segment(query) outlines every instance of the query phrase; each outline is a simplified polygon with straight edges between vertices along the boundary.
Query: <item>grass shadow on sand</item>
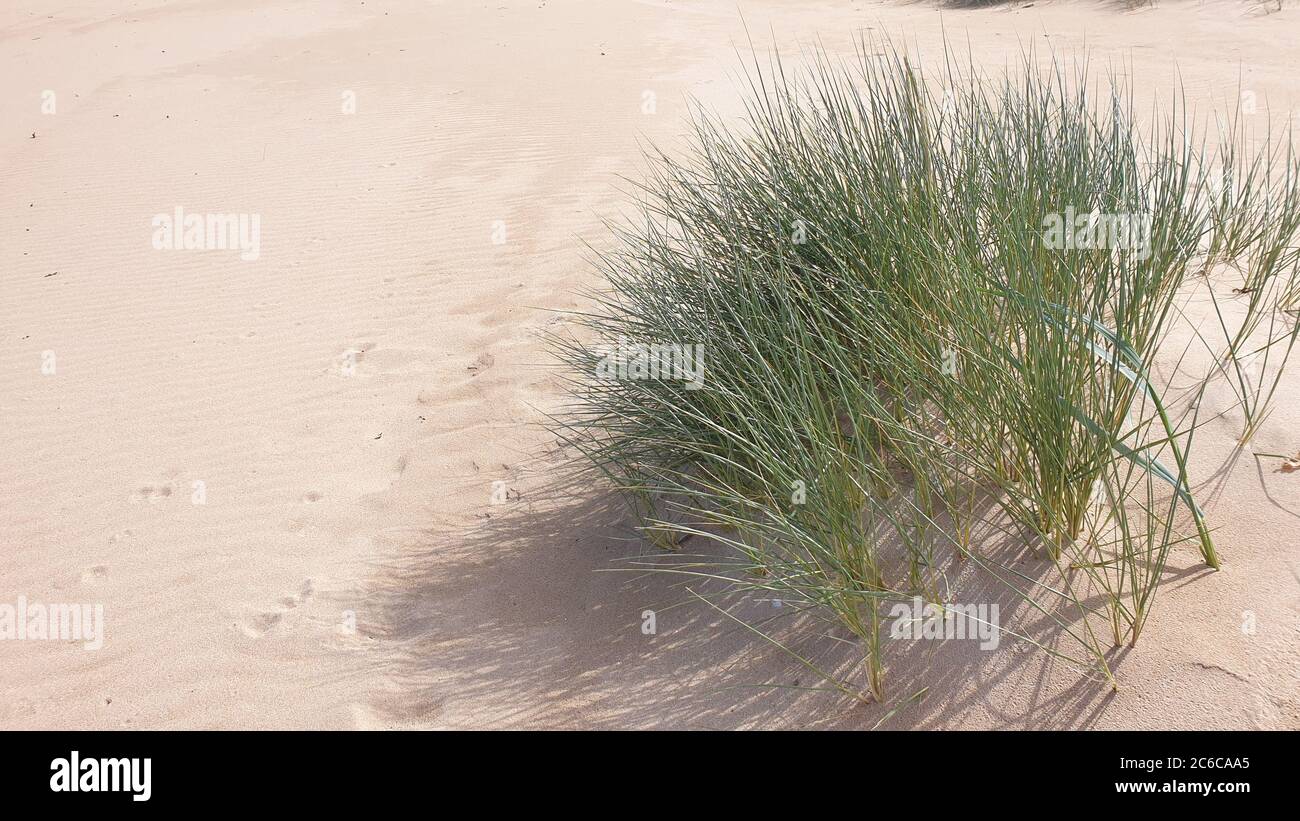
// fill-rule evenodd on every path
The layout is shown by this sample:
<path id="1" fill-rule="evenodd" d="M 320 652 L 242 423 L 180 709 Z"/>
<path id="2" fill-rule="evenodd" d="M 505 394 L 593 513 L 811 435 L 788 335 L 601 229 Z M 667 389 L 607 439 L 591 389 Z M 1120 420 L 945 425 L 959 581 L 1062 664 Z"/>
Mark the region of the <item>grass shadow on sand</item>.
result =
<path id="1" fill-rule="evenodd" d="M 388 644 L 391 692 L 371 704 L 378 718 L 390 726 L 628 728 L 935 728 L 939 727 L 1072 728 L 1093 726 L 1113 694 L 1105 682 L 1085 677 L 1074 667 L 1013 636 L 1003 636 L 997 649 L 982 649 L 975 640 L 919 641 L 885 639 L 888 675 L 886 704 L 864 704 L 837 691 L 790 653 L 861 689 L 861 655 L 844 630 L 794 606 L 726 590 L 721 582 L 644 569 L 665 559 L 629 528 L 624 506 L 614 494 L 575 484 L 556 485 L 488 510 L 491 515 L 458 532 L 426 531 L 403 547 L 400 560 L 385 566 L 372 592 L 379 614 L 376 635 Z M 952 566 L 958 601 L 997 603 L 1003 625 L 1054 649 L 1062 642 L 1059 626 L 969 560 Z M 1006 567 L 1047 582 L 1050 566 L 1034 549 L 985 533 L 975 542 Z M 683 547 L 701 561 L 725 559 L 723 548 L 699 536 Z M 1117 670 L 1126 653 L 1112 650 L 1108 658 Z M 650 610 L 654 611 L 654 635 L 643 631 Z M 783 644 L 783 650 L 762 639 L 755 629 Z M 668 560 L 679 565 L 695 558 L 678 554 Z"/>

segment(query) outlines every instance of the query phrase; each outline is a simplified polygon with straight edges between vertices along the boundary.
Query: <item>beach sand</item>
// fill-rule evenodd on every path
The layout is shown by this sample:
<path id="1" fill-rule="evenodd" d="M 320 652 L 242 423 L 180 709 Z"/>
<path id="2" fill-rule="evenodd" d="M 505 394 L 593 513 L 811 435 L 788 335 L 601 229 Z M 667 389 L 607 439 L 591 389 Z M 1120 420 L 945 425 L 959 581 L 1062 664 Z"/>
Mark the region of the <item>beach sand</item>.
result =
<path id="1" fill-rule="evenodd" d="M 0 10 L 0 278 L 0 421 L 0 601 L 102 604 L 106 637 L 97 651 L 67 641 L 0 641 L 0 728 L 600 728 L 873 727 L 890 710 L 807 688 L 825 686 L 784 653 L 693 597 L 674 577 L 609 571 L 643 550 L 607 488 L 556 486 L 569 458 L 541 425 L 563 398 L 539 337 L 597 281 L 582 243 L 609 244 L 602 220 L 624 213 L 646 142 L 679 147 L 690 96 L 734 114 L 748 38 L 792 57 L 814 40 L 847 55 L 864 27 L 937 55 L 945 32 L 994 70 L 1030 46 L 1135 73 L 1139 105 L 1168 92 L 1177 72 L 1195 106 L 1232 105 L 1241 86 L 1257 96 L 1259 121 L 1300 109 L 1300 8 L 1265 15 L 1248 2 L 1175 3 L 1130 12 L 1121 4 L 1038 2 L 969 10 L 898 2 L 336 0 L 9 0 Z M 960 643 L 897 659 L 889 675 L 893 696 L 931 684 L 884 725 L 896 728 L 1300 728 L 1300 473 L 1280 472 L 1281 460 L 1233 453 L 1234 415 L 1198 433 L 1193 474 L 1225 562 L 1221 573 L 1204 571 L 1189 548 L 1176 556 L 1140 646 L 1114 654 L 1118 694 L 1050 656 L 1009 640 L 994 654 Z M 176 211 L 257 215 L 258 251 L 155 249 L 154 216 Z M 1268 454 L 1300 451 L 1298 373 L 1284 380 L 1277 409 L 1252 447 Z M 799 650 L 820 641 L 788 618 L 766 625 Z M 733 614 L 757 625 L 779 610 L 769 602 L 735 600 Z"/>

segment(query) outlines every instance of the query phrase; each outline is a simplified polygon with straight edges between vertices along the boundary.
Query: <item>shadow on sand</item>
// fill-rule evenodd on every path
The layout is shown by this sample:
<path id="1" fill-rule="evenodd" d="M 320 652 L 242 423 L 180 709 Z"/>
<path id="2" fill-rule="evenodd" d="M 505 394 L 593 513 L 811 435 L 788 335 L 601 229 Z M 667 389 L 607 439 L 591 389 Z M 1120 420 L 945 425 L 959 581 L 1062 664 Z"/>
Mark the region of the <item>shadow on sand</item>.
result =
<path id="1" fill-rule="evenodd" d="M 755 727 L 908 728 L 983 726 L 1014 728 L 1073 728 L 1093 726 L 1113 694 L 1107 683 L 1015 636 L 1003 635 L 996 649 L 982 649 L 979 640 L 886 640 L 887 703 L 867 705 L 837 690 L 804 661 L 861 691 L 861 653 L 847 632 L 819 616 L 757 594 L 731 591 L 720 581 L 645 568 L 664 559 L 627 526 L 624 506 L 615 495 L 571 483 L 488 508 L 475 525 L 460 532 L 424 532 L 404 546 L 400 559 L 385 567 L 372 593 L 380 614 L 374 632 L 389 645 L 392 692 L 371 705 L 384 722 L 394 725 L 466 727 L 715 728 Z M 946 569 L 958 602 L 997 604 L 1003 626 L 1059 652 L 1082 660 L 1081 648 L 1049 617 L 969 559 Z M 1006 570 L 997 575 L 1051 584 L 1052 566 L 1033 549 L 986 532 L 975 541 Z M 678 570 L 727 559 L 724 548 L 699 536 L 685 546 L 696 555 L 672 555 L 668 561 Z M 1045 610 L 1070 623 L 1069 615 L 1047 595 Z M 1125 650 L 1107 654 L 1113 670 L 1122 666 Z M 1166 575 L 1176 578 L 1198 573 L 1169 567 Z"/>

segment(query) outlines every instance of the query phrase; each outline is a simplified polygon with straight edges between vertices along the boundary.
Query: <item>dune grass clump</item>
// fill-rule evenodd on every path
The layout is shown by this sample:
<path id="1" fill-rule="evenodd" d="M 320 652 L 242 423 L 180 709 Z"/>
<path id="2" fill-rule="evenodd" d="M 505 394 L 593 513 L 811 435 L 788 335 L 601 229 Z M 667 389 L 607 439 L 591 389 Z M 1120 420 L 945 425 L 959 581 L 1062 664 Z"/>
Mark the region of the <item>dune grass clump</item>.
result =
<path id="1" fill-rule="evenodd" d="M 695 556 L 684 567 L 829 613 L 861 642 L 866 698 L 884 699 L 882 627 L 889 603 L 917 596 L 940 607 L 949 601 L 944 561 L 972 561 L 1053 620 L 1076 652 L 1049 648 L 1110 678 L 1105 647 L 1138 641 L 1171 550 L 1187 547 L 1216 569 L 1221 561 L 1186 474 L 1198 403 L 1171 401 L 1152 380 L 1152 359 L 1179 314 L 1176 299 L 1211 256 L 1235 260 L 1260 247 L 1273 256 L 1258 275 L 1290 283 L 1296 260 L 1287 250 L 1300 208 L 1290 176 L 1269 185 L 1236 175 L 1225 190 L 1211 185 L 1221 173 L 1189 137 L 1194 125 L 1177 98 L 1144 128 L 1137 127 L 1125 85 L 1113 78 L 1098 96 L 1084 65 L 1039 67 L 1030 54 L 1020 67 L 990 79 L 946 53 L 941 72 L 926 77 L 902 49 L 865 43 L 848 64 L 815 52 L 806 70 L 790 74 L 778 63 L 750 71 L 746 115 L 736 126 L 698 113 L 689 157 L 655 156 L 640 216 L 598 260 L 608 284 L 573 335 L 555 339 L 576 399 L 557 427 L 627 497 L 649 542 L 671 551 L 693 536 L 717 540 L 734 559 L 714 568 Z M 1004 556 L 990 532 L 1037 546 L 1054 579 L 1031 578 Z M 1282 287 L 1251 315 L 1276 317 Z M 1060 608 L 1043 608 L 1042 595 L 1059 599 Z"/>

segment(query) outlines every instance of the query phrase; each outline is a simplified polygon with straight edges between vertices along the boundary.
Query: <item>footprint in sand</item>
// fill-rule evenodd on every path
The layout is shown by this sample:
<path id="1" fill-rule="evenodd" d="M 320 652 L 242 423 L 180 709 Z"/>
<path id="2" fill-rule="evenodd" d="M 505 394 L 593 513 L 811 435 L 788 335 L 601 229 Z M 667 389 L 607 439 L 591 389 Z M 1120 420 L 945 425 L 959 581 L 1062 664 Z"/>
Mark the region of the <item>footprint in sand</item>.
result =
<path id="1" fill-rule="evenodd" d="M 255 639 L 263 637 L 277 625 L 281 622 L 285 614 L 299 607 L 309 599 L 314 591 L 311 579 L 306 579 L 295 593 L 280 598 L 278 608 L 256 613 L 247 618 L 239 625 L 240 629 L 247 637 Z"/>
<path id="2" fill-rule="evenodd" d="M 390 348 L 372 348 L 366 352 L 365 365 L 367 374 L 390 375 L 424 371 L 425 367 L 419 351 Z"/>
<path id="3" fill-rule="evenodd" d="M 415 727 L 428 728 L 441 726 L 437 723 L 445 711 L 446 698 L 436 694 L 414 697 L 393 692 L 371 693 L 371 703 L 354 703 L 351 707 L 355 730 L 376 730 L 400 727 Z"/>
<path id="4" fill-rule="evenodd" d="M 83 571 L 81 575 L 81 582 L 84 584 L 97 584 L 107 578 L 108 574 L 108 566 L 103 564 L 90 567 Z"/>
<path id="5" fill-rule="evenodd" d="M 492 354 L 484 352 L 466 369 L 476 376 L 480 373 L 492 367 L 495 363 L 495 358 Z"/>
<path id="6" fill-rule="evenodd" d="M 132 493 L 130 497 L 131 502 L 136 504 L 147 502 L 152 504 L 171 496 L 173 490 L 171 484 L 165 484 L 160 486 L 145 486 Z"/>
<path id="7" fill-rule="evenodd" d="M 284 597 L 280 600 L 281 605 L 287 609 L 292 609 L 297 607 L 309 599 L 314 591 L 311 579 L 307 579 L 300 586 L 297 592 L 288 596 Z"/>
<path id="8" fill-rule="evenodd" d="M 252 615 L 241 624 L 241 630 L 247 637 L 256 639 L 262 637 L 278 623 L 282 617 L 282 612 L 268 611 Z"/>

